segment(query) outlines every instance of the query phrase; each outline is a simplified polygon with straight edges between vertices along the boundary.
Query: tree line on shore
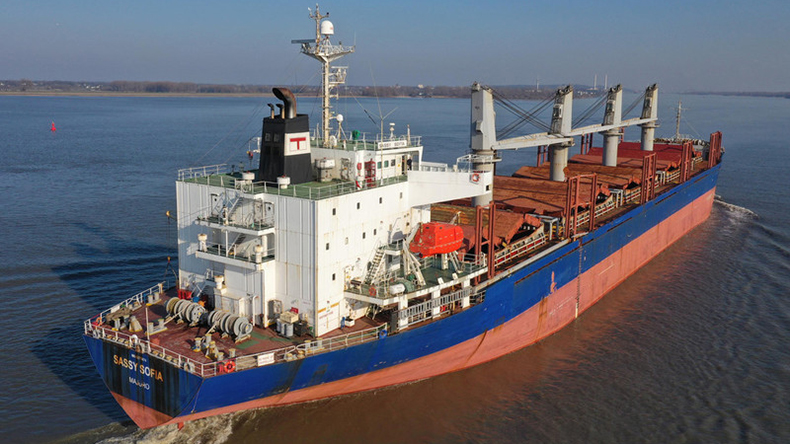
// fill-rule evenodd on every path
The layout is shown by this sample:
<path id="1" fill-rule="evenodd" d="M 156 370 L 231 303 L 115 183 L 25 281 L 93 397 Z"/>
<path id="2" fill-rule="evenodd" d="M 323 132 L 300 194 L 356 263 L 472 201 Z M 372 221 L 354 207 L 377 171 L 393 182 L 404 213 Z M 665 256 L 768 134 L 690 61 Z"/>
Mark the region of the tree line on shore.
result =
<path id="1" fill-rule="evenodd" d="M 65 94 L 90 94 L 163 94 L 270 95 L 273 87 L 282 85 L 206 84 L 187 82 L 155 81 L 130 81 L 122 80 L 107 82 L 47 81 L 35 81 L 27 79 L 0 80 L 0 93 Z M 352 97 L 419 97 L 426 98 L 435 97 L 468 98 L 470 94 L 470 86 L 409 86 L 396 85 L 392 86 L 343 86 L 338 90 L 339 96 Z M 547 85 L 539 89 L 533 86 L 510 85 L 493 87 L 508 99 L 541 100 L 553 97 L 557 88 L 565 85 Z M 746 96 L 759 97 L 779 97 L 790 98 L 790 92 L 689 92 L 685 94 Z M 289 86 L 297 95 L 310 96 L 318 96 L 320 87 L 315 85 Z M 580 85 L 575 87 L 575 97 L 595 97 L 604 93 L 603 89 L 594 89 L 587 86 Z"/>
<path id="2" fill-rule="evenodd" d="M 0 80 L 0 92 L 41 93 L 53 93 L 60 94 L 75 93 L 86 94 L 90 93 L 131 94 L 171 94 L 270 95 L 274 85 L 205 84 L 186 82 L 154 81 L 134 81 L 88 82 L 62 81 L 35 81 L 27 79 L 18 80 Z M 447 97 L 468 98 L 470 94 L 470 86 L 409 86 L 396 85 L 392 86 L 344 86 L 338 89 L 339 95 L 350 97 Z M 556 88 L 549 86 L 537 90 L 534 86 L 499 86 L 495 88 L 510 99 L 544 99 L 553 97 Z M 312 96 L 319 96 L 321 87 L 313 85 L 289 86 L 297 95 Z M 577 95 L 597 95 L 585 90 L 577 90 Z"/>

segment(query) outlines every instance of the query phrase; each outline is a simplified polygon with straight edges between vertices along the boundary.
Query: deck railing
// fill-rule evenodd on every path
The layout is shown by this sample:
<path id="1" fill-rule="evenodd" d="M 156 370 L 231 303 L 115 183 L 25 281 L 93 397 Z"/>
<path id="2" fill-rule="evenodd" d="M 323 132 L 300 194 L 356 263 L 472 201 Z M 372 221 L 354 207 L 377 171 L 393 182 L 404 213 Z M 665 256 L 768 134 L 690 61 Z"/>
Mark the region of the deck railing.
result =
<path id="1" fill-rule="evenodd" d="M 346 140 L 338 140 L 330 141 L 334 143 L 333 149 L 340 149 L 348 151 L 375 150 L 381 150 L 385 151 L 389 150 L 421 146 L 421 136 L 405 135 L 390 137 L 392 136 L 377 134 L 370 138 L 368 133 L 360 133 L 356 139 Z M 316 147 L 323 147 L 324 139 L 316 136 L 315 132 L 311 130 L 311 146 Z"/>
<path id="2" fill-rule="evenodd" d="M 157 293 L 162 294 L 164 290 L 165 282 L 162 282 L 149 288 L 108 309 L 89 319 L 84 322 L 85 334 L 89 334 L 89 330 L 91 326 L 103 323 L 107 316 L 123 308 L 133 308 L 138 307 L 145 303 L 149 295 L 152 295 Z"/>
<path id="3" fill-rule="evenodd" d="M 541 231 L 511 244 L 504 249 L 495 253 L 494 263 L 495 267 L 511 261 L 526 255 L 544 245 L 548 242 L 547 237 L 542 228 L 539 228 Z"/>
<path id="4" fill-rule="evenodd" d="M 618 189 L 612 190 L 613 196 L 603 203 L 596 205 L 595 212 L 596 219 L 618 208 L 626 205 L 640 202 L 641 198 L 641 188 L 637 187 L 629 189 L 621 190 Z M 671 171 L 657 171 L 655 187 L 657 187 L 680 181 L 680 170 L 676 169 Z M 581 225 L 586 224 L 589 220 L 589 209 L 578 212 L 577 221 L 577 225 Z M 694 157 L 691 162 L 695 166 L 703 161 L 702 157 Z M 558 231 L 562 232 L 564 229 L 564 225 L 551 230 L 553 235 Z M 566 223 L 573 223 L 572 216 Z"/>
<path id="5" fill-rule="evenodd" d="M 263 181 L 255 182 L 244 181 L 222 172 L 203 175 L 201 168 L 187 171 L 179 171 L 179 180 L 190 180 L 196 183 L 227 188 L 233 188 L 248 194 L 259 194 L 263 193 L 317 200 L 348 194 L 365 189 L 379 187 L 407 181 L 407 175 L 399 175 L 367 181 L 345 181 L 337 183 L 328 183 L 324 185 L 316 185 L 298 184 L 282 186 L 274 182 L 267 182 Z"/>
<path id="6" fill-rule="evenodd" d="M 404 308 L 393 313 L 393 324 L 397 325 L 401 328 L 412 325 L 441 314 L 448 311 L 448 307 L 456 302 L 472 295 L 473 291 L 473 287 L 467 287 L 457 291 L 443 295 L 437 298 L 433 298 L 423 302 Z M 402 319 L 407 319 L 406 325 L 400 326 L 398 321 Z"/>
<path id="7" fill-rule="evenodd" d="M 218 165 L 205 166 L 182 169 L 178 170 L 178 180 L 180 181 L 215 175 L 226 174 L 230 172 L 230 167 L 226 164 L 216 164 Z"/>
<path id="8" fill-rule="evenodd" d="M 200 222 L 233 227 L 238 228 L 261 231 L 270 228 L 274 228 L 274 219 L 272 215 L 261 217 L 254 214 L 249 214 L 240 217 L 238 216 L 226 219 L 224 219 L 218 215 L 213 214 L 208 216 L 198 216 L 196 221 Z"/>
<path id="9" fill-rule="evenodd" d="M 401 279 L 405 279 L 401 270 L 399 270 L 385 273 L 382 278 L 373 284 L 362 282 L 347 285 L 345 291 L 352 293 L 384 299 L 401 294 L 400 292 L 394 294 L 389 290 L 394 283 L 399 283 Z M 471 274 L 487 266 L 485 255 L 478 256 L 473 254 L 465 254 L 459 261 L 460 269 L 455 271 L 465 275 Z M 441 265 L 441 258 L 437 256 L 430 256 L 417 260 L 421 269 L 432 268 L 439 268 Z M 386 248 L 395 248 L 403 242 L 399 241 L 388 245 Z M 405 293 L 412 293 L 408 289 Z"/>
<path id="10" fill-rule="evenodd" d="M 304 358 L 313 355 L 337 350 L 372 341 L 386 336 L 387 326 L 383 324 L 375 327 L 329 338 L 317 339 L 268 351 L 210 362 L 201 362 L 187 356 L 182 355 L 161 345 L 150 342 L 144 333 L 125 332 L 116 330 L 103 323 L 107 315 L 125 307 L 138 308 L 144 304 L 148 295 L 161 291 L 165 283 L 160 283 L 89 319 L 84 322 L 84 334 L 99 339 L 112 342 L 128 348 L 160 358 L 186 371 L 205 378 L 215 376 L 225 372 L 227 362 L 234 361 L 236 371 Z"/>
<path id="11" fill-rule="evenodd" d="M 192 253 L 200 252 L 226 258 L 255 264 L 260 263 L 267 262 L 274 259 L 274 246 L 270 246 L 267 251 L 263 251 L 261 255 L 261 262 L 258 262 L 253 249 L 255 244 L 250 244 L 244 247 L 233 244 L 228 246 L 219 243 L 207 244 L 206 250 L 194 249 L 190 249 L 189 252 Z"/>

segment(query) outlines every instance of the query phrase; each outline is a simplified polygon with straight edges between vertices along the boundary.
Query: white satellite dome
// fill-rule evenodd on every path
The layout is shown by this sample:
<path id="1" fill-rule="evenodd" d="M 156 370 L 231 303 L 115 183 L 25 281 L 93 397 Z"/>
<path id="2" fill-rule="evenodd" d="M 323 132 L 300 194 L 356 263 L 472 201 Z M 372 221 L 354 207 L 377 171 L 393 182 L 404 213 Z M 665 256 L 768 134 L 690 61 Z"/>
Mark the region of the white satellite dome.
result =
<path id="1" fill-rule="evenodd" d="M 323 35 L 333 35 L 334 33 L 334 27 L 332 22 L 328 20 L 324 20 L 321 22 L 320 29 L 320 33 Z"/>

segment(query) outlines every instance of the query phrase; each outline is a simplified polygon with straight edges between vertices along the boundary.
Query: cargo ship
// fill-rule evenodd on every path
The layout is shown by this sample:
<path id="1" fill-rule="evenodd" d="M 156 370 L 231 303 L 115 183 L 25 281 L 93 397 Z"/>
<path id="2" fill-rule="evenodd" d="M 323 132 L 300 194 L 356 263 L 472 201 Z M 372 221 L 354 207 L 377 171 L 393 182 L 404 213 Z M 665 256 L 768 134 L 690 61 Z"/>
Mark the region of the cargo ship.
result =
<path id="1" fill-rule="evenodd" d="M 533 344 L 563 328 L 655 256 L 709 218 L 722 156 L 721 133 L 712 133 L 709 140 L 656 139 L 658 87 L 651 84 L 634 104 L 636 118 L 623 111 L 621 86 L 607 89 L 582 115 L 589 117 L 602 110 L 601 124 L 573 125 L 573 88 L 567 85 L 538 107 L 551 115 L 548 124 L 490 88 L 476 83 L 471 87 L 470 150 L 449 164 L 424 161 L 420 135 L 397 134 L 393 125 L 374 136 L 343 129 L 344 118 L 332 109 L 333 90 L 345 81 L 347 69 L 331 63 L 355 50 L 332 42 L 335 27 L 317 8 L 309 15 L 315 23 L 315 38 L 292 41 L 322 65 L 321 123 L 312 129 L 307 115 L 298 113 L 296 97 L 287 88 L 274 88 L 277 101 L 263 120 L 257 151 L 258 169 L 244 170 L 228 164 L 178 170 L 177 183 L 178 269 L 173 282 L 160 282 L 84 321 L 84 340 L 99 374 L 118 403 L 142 429 L 242 410 L 298 403 L 416 381 L 478 365 Z M 537 153 L 535 166 L 523 166 L 510 176 L 497 175 L 494 168 L 508 150 L 532 147 Z M 497 131 L 495 102 L 516 115 L 515 122 Z M 527 121 L 542 124 L 544 132 L 506 137 Z M 623 141 L 623 128 L 636 125 L 642 130 L 639 142 Z M 603 134 L 603 146 L 593 147 L 593 134 Z"/>

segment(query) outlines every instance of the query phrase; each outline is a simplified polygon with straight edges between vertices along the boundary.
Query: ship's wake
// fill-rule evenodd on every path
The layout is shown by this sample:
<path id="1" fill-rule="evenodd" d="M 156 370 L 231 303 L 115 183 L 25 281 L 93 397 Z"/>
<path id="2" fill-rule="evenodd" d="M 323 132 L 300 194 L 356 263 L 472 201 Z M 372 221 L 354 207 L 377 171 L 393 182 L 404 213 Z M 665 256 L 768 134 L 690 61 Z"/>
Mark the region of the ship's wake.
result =
<path id="1" fill-rule="evenodd" d="M 237 415 L 220 415 L 196 421 L 187 422 L 180 431 L 176 425 L 162 426 L 146 430 L 138 429 L 127 435 L 110 437 L 99 441 L 100 444 L 158 444 L 162 443 L 169 444 L 219 444 L 228 442 L 232 434 L 237 421 Z"/>
<path id="2" fill-rule="evenodd" d="M 753 211 L 747 208 L 732 204 L 725 201 L 719 195 L 715 195 L 714 202 L 721 207 L 731 212 L 748 218 L 755 219 L 759 219 L 759 215 Z"/>
<path id="3" fill-rule="evenodd" d="M 720 211 L 731 224 L 718 227 L 722 232 L 731 237 L 741 237 L 746 240 L 744 244 L 740 244 L 739 248 L 748 249 L 752 251 L 772 251 L 777 253 L 770 258 L 781 258 L 781 260 L 775 261 L 771 266 L 774 271 L 779 270 L 790 271 L 788 263 L 790 259 L 790 232 L 783 226 L 778 226 L 770 219 L 760 219 L 759 215 L 752 210 L 723 201 L 720 196 L 716 196 L 714 201 L 720 209 L 726 211 Z M 764 265 L 774 261 L 766 258 L 761 260 Z M 745 227 L 746 231 L 739 231 Z"/>

